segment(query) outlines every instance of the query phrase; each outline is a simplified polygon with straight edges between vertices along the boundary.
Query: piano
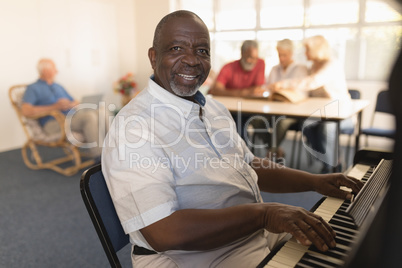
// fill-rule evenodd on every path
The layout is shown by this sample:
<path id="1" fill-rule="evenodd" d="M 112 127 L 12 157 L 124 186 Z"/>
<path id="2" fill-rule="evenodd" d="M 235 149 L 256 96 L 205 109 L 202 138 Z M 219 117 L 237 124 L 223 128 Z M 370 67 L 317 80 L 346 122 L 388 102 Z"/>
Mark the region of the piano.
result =
<path id="1" fill-rule="evenodd" d="M 364 241 L 369 234 L 369 229 L 376 218 L 387 194 L 389 186 L 389 180 L 392 170 L 392 153 L 369 150 L 362 150 L 355 154 L 353 167 L 345 173 L 364 182 L 364 186 L 352 201 L 339 199 L 330 197 L 323 197 L 312 209 L 313 212 L 319 215 L 330 224 L 336 233 L 336 247 L 331 249 L 326 252 L 321 252 L 313 246 L 308 247 L 300 244 L 293 237 L 276 247 L 256 268 L 287 267 L 355 267 L 356 258 L 367 258 L 367 256 L 360 256 L 359 248 L 363 247 Z"/>

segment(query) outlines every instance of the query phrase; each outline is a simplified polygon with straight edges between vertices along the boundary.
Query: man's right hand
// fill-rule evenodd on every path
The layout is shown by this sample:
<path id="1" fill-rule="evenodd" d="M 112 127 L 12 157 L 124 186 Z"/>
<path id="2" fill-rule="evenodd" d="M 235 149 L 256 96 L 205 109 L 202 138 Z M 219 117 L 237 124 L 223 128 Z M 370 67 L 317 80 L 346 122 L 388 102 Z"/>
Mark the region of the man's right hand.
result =
<path id="1" fill-rule="evenodd" d="M 271 232 L 276 233 L 286 232 L 292 235 L 302 244 L 306 246 L 313 244 L 321 251 L 327 251 L 328 249 L 336 246 L 335 237 L 335 233 L 328 223 L 324 221 L 321 217 L 302 208 L 293 206 L 276 203 L 265 203 L 265 215 L 264 219 L 265 223 L 265 229 Z"/>
<path id="2" fill-rule="evenodd" d="M 63 99 L 59 99 L 55 104 L 56 108 L 61 111 L 63 111 L 68 110 L 72 108 L 72 102 L 69 100 L 65 98 L 61 98 Z"/>
<path id="3" fill-rule="evenodd" d="M 255 97 L 265 97 L 263 96 L 268 95 L 268 89 L 264 86 L 258 86 L 254 87 L 251 91 L 251 95 Z"/>

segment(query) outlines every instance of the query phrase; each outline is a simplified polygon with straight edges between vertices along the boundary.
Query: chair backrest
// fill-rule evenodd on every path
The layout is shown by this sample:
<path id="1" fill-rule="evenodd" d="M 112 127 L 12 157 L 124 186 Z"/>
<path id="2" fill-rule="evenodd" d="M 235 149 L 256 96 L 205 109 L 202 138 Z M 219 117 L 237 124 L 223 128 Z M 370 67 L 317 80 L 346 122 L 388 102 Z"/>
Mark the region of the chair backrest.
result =
<path id="1" fill-rule="evenodd" d="M 388 90 L 383 90 L 378 93 L 376 103 L 375 112 L 380 112 L 393 114 L 392 108 L 390 103 L 389 94 Z"/>
<path id="2" fill-rule="evenodd" d="M 129 243 L 129 236 L 125 234 L 115 210 L 114 206 L 101 170 L 101 165 L 97 165 L 92 167 L 84 172 L 81 178 L 80 185 L 80 189 L 82 197 L 91 219 L 101 242 L 110 264 L 113 267 L 122 267 L 116 253 Z"/>
<path id="3" fill-rule="evenodd" d="M 348 91 L 351 97 L 351 99 L 359 99 L 361 98 L 361 94 L 359 90 L 355 89 L 349 89 Z"/>
<path id="4" fill-rule="evenodd" d="M 25 133 L 28 139 L 32 139 L 36 141 L 51 142 L 59 140 L 61 137 L 61 133 L 56 133 L 51 135 L 47 135 L 43 130 L 39 123 L 37 119 L 31 119 L 24 116 L 21 111 L 22 100 L 26 89 L 27 85 L 18 85 L 12 86 L 9 90 L 9 97 L 12 105 L 15 110 L 20 121 L 23 127 Z"/>

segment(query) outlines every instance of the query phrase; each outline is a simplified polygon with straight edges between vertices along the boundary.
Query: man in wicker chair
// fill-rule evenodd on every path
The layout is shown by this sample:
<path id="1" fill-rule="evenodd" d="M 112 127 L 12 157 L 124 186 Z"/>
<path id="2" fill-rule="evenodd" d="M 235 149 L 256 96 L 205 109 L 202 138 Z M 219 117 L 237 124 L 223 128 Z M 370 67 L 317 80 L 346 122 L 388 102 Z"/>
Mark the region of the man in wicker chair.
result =
<path id="1" fill-rule="evenodd" d="M 55 63 L 50 59 L 41 59 L 37 66 L 39 74 L 39 79 L 34 83 L 28 86 L 23 97 L 21 109 L 23 115 L 27 117 L 35 116 L 52 111 L 58 110 L 66 115 L 80 103 L 73 99 L 67 91 L 59 84 L 54 82 L 55 77 L 57 73 L 57 69 Z M 85 144 L 91 144 L 98 141 L 98 116 L 95 110 L 89 109 L 81 109 L 74 112 L 70 124 L 71 131 L 81 133 Z M 39 122 L 46 134 L 51 135 L 61 131 L 59 123 L 51 116 L 44 116 L 39 119 Z M 94 158 L 99 162 L 101 151 L 100 144 L 96 142 L 96 146 L 88 146 L 88 152 L 89 156 Z"/>

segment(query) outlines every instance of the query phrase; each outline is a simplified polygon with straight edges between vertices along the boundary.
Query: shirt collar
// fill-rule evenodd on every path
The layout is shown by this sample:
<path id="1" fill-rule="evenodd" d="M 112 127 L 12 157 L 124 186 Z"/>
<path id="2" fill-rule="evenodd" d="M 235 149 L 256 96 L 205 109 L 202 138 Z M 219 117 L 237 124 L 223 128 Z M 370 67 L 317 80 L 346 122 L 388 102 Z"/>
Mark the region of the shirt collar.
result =
<path id="1" fill-rule="evenodd" d="M 39 78 L 38 78 L 37 82 L 50 86 L 51 86 L 55 83 L 53 81 L 52 84 L 48 84 L 46 81 Z"/>
<path id="2" fill-rule="evenodd" d="M 155 97 L 163 103 L 173 105 L 182 111 L 184 115 L 188 116 L 193 108 L 197 104 L 191 101 L 184 99 L 173 94 L 163 88 L 157 84 L 154 80 L 154 75 L 152 75 L 149 80 L 148 85 L 148 90 L 151 95 Z M 204 106 L 206 102 L 204 95 L 199 91 L 197 91 L 194 97 L 197 102 L 202 106 Z"/>
<path id="3" fill-rule="evenodd" d="M 289 64 L 286 70 L 286 72 L 290 72 L 288 71 L 292 69 L 296 66 L 296 64 L 293 60 L 293 62 Z M 285 73 L 285 70 L 282 65 L 280 65 L 283 72 L 284 71 Z"/>

